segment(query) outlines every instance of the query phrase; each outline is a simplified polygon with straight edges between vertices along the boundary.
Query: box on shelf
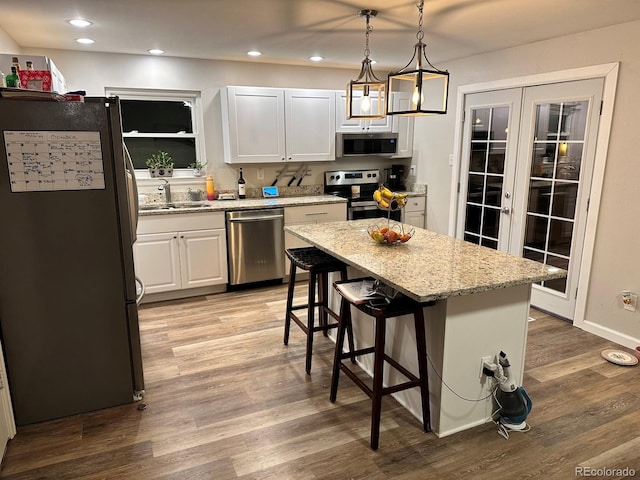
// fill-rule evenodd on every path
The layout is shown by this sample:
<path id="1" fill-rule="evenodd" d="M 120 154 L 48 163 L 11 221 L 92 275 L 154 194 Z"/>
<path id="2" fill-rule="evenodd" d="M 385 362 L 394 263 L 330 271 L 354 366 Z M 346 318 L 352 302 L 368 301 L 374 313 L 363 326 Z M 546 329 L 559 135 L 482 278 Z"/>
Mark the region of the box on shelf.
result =
<path id="1" fill-rule="evenodd" d="M 49 92 L 52 91 L 52 76 L 50 71 L 46 70 L 20 70 L 19 75 L 21 86 L 24 89 L 45 91 Z"/>

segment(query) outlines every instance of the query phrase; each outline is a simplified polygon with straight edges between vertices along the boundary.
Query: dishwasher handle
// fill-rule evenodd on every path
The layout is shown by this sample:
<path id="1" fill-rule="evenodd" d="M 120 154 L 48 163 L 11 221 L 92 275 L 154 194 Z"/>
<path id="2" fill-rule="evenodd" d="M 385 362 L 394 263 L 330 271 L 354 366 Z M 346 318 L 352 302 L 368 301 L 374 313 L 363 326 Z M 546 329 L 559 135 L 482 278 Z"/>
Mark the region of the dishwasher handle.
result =
<path id="1" fill-rule="evenodd" d="M 242 223 L 272 221 L 278 220 L 284 218 L 284 215 L 275 215 L 271 216 L 264 216 L 248 217 L 234 218 L 228 219 L 228 222 L 233 223 Z"/>

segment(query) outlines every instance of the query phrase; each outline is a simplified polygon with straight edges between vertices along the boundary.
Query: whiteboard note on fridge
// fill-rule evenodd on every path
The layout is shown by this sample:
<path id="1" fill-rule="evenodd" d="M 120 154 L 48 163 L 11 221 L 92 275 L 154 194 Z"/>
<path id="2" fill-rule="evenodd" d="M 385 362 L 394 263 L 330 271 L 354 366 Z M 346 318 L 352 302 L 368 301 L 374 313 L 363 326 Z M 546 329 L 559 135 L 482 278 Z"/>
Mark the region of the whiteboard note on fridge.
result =
<path id="1" fill-rule="evenodd" d="M 25 192 L 71 190 L 100 190 L 105 188 L 104 167 L 99 132 L 75 131 L 4 131 L 4 140 L 12 192 Z"/>

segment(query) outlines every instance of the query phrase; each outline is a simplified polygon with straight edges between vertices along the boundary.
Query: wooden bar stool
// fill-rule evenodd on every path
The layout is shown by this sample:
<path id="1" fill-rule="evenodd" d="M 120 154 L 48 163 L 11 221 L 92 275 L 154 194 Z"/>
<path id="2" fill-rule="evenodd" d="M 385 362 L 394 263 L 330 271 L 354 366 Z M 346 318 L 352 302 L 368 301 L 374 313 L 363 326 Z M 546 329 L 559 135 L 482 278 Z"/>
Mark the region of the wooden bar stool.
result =
<path id="1" fill-rule="evenodd" d="M 435 304 L 435 302 L 419 303 L 401 295 L 385 305 L 372 304 L 368 301 L 362 303 L 355 301 L 347 288 L 350 284 L 364 280 L 374 282 L 371 278 L 334 282 L 334 287 L 341 296 L 340 318 L 333 367 L 330 395 L 330 402 L 336 402 L 340 371 L 343 372 L 372 399 L 371 429 L 370 444 L 373 450 L 378 449 L 382 396 L 415 387 L 420 387 L 424 432 L 430 431 L 430 417 L 426 341 L 423 307 Z M 416 376 L 385 353 L 385 331 L 387 318 L 399 316 L 413 314 L 415 325 L 419 375 Z M 375 337 L 373 346 L 356 350 L 350 347 L 350 352 L 343 352 L 345 330 L 352 327 L 351 310 L 352 305 L 375 319 Z M 372 389 L 358 377 L 355 372 L 345 364 L 343 359 L 374 353 L 373 384 Z M 406 382 L 387 387 L 383 387 L 383 369 L 385 361 L 408 379 Z"/>
<path id="2" fill-rule="evenodd" d="M 314 247 L 288 248 L 285 253 L 291 262 L 285 318 L 284 339 L 284 345 L 288 344 L 291 319 L 304 331 L 307 337 L 305 371 L 310 375 L 313 344 L 313 334 L 321 330 L 326 337 L 328 330 L 337 327 L 338 323 L 328 323 L 328 315 L 338 322 L 340 317 L 328 307 L 328 274 L 334 272 L 340 272 L 341 281 L 347 280 L 347 265 L 334 257 Z M 309 272 L 308 293 L 307 303 L 293 306 L 293 301 L 297 267 Z M 307 308 L 307 317 L 305 324 L 293 311 Z M 349 345 L 353 351 L 353 336 L 349 327 Z M 315 307 L 318 307 L 318 326 L 315 325 L 314 316 Z M 318 290 L 318 299 L 316 299 L 316 286 Z"/>

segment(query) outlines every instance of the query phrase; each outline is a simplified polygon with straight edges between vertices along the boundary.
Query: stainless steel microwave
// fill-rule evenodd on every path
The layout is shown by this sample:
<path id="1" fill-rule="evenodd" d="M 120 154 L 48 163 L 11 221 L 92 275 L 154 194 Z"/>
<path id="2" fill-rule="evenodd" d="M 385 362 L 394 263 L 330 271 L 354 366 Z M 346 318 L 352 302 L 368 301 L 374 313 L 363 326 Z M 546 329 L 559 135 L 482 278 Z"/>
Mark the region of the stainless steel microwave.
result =
<path id="1" fill-rule="evenodd" d="M 380 156 L 386 156 L 390 157 L 397 154 L 398 142 L 398 134 L 389 132 L 375 133 L 337 133 L 336 142 L 336 157 L 359 156 L 367 155 Z"/>

